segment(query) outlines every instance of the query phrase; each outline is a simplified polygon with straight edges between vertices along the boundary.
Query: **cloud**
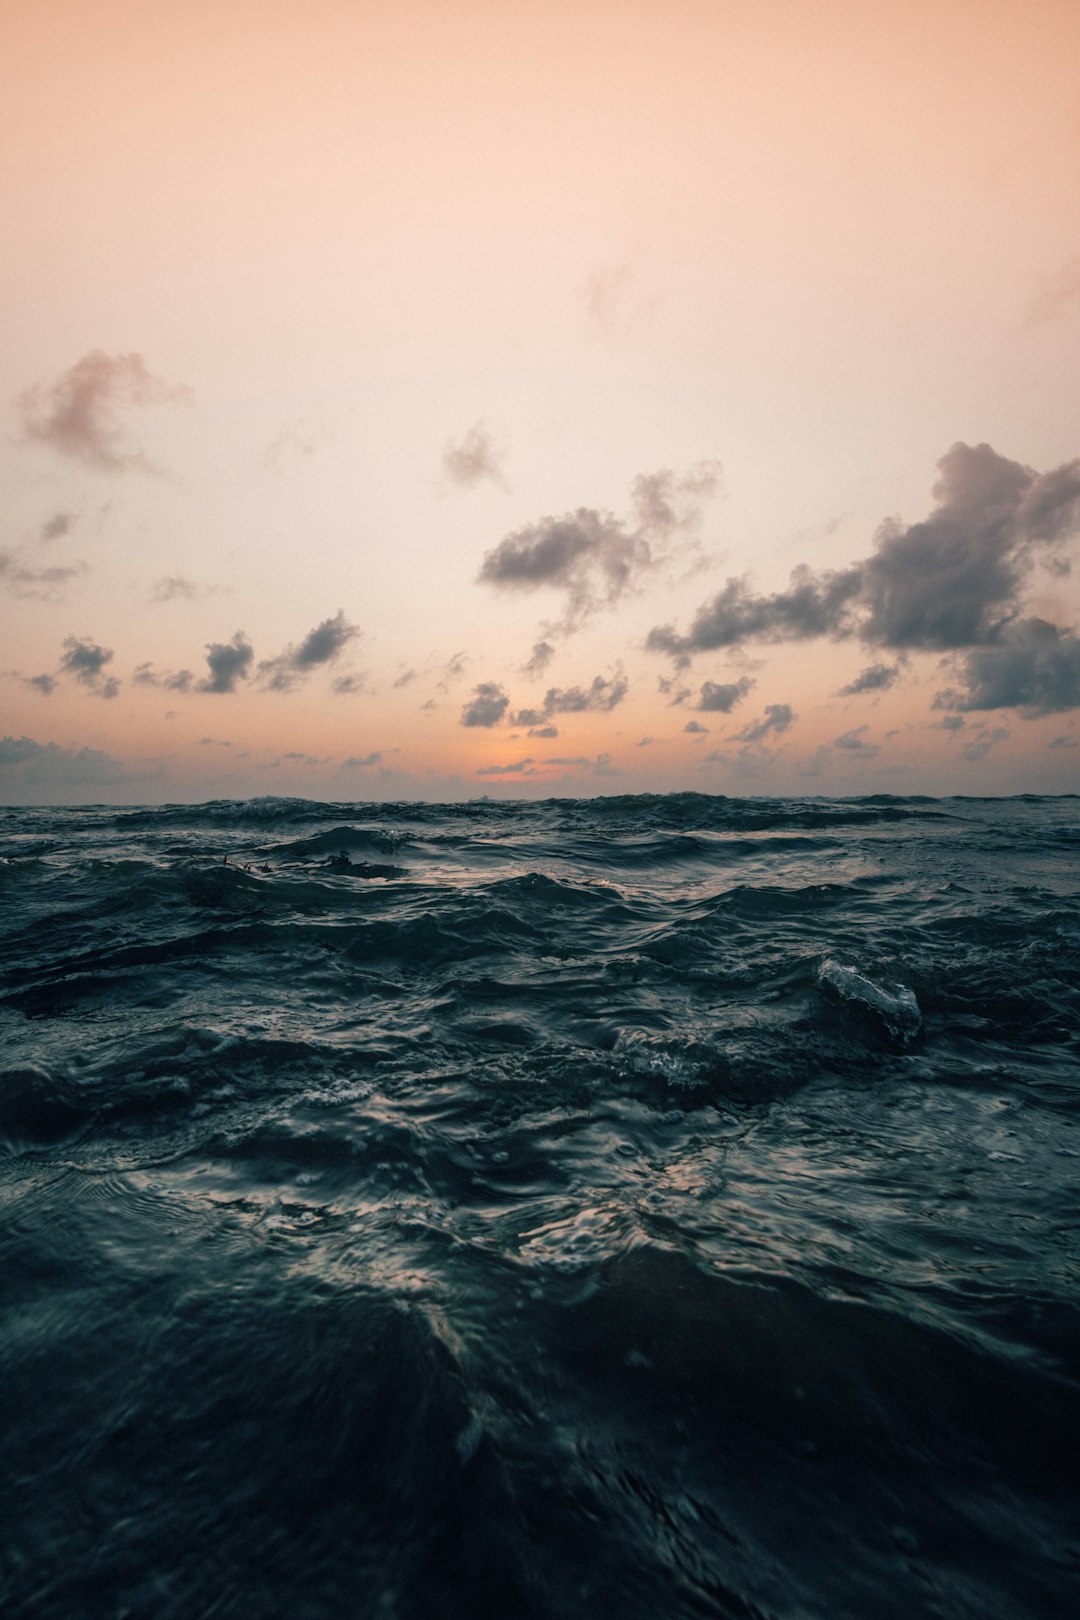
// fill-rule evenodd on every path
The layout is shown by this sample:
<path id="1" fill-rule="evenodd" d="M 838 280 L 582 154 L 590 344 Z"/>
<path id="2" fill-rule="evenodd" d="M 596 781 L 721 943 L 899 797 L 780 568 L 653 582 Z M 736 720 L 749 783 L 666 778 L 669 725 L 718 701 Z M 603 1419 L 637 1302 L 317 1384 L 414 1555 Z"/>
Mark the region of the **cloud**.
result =
<path id="1" fill-rule="evenodd" d="M 442 463 L 444 475 L 449 482 L 459 488 L 472 488 L 486 480 L 505 488 L 502 466 L 507 454 L 506 449 L 495 440 L 482 421 L 476 421 L 458 443 L 448 442 L 443 450 Z"/>
<path id="2" fill-rule="evenodd" d="M 638 522 L 632 526 L 610 514 L 586 506 L 559 517 L 546 517 L 508 535 L 485 556 L 477 579 L 502 591 L 532 591 L 543 588 L 560 592 L 565 610 L 559 628 L 565 634 L 577 629 L 587 618 L 639 587 L 645 576 L 668 559 L 674 534 L 696 528 L 703 504 L 718 488 L 719 464 L 708 461 L 681 478 L 667 470 L 635 479 L 631 494 Z"/>
<path id="3" fill-rule="evenodd" d="M 357 695 L 363 693 L 366 689 L 366 674 L 349 673 L 336 678 L 332 683 L 332 691 L 337 695 Z"/>
<path id="4" fill-rule="evenodd" d="M 729 578 L 722 590 L 700 608 L 686 634 L 669 625 L 653 627 L 646 645 L 683 660 L 699 652 L 737 645 L 746 640 L 784 641 L 857 635 L 865 642 L 900 650 L 955 650 L 995 644 L 1020 613 L 1022 589 L 1038 556 L 1052 562 L 1052 549 L 1080 530 L 1080 459 L 1041 475 L 996 453 L 990 446 L 957 443 L 940 459 L 933 494 L 937 505 L 926 519 L 908 526 L 891 519 L 880 525 L 871 555 L 843 570 L 816 573 L 804 564 L 794 570 L 787 590 L 765 595 L 754 593 L 745 578 Z"/>
<path id="5" fill-rule="evenodd" d="M 879 745 L 868 742 L 865 735 L 869 729 L 869 725 L 862 725 L 849 731 L 834 739 L 833 746 L 843 751 L 853 753 L 865 758 L 871 758 L 880 752 Z"/>
<path id="6" fill-rule="evenodd" d="M 55 691 L 58 683 L 52 675 L 47 673 L 43 673 L 38 675 L 24 678 L 24 684 L 34 689 L 44 696 L 51 696 Z"/>
<path id="7" fill-rule="evenodd" d="M 32 387 L 20 397 L 24 439 L 46 445 L 62 454 L 114 472 L 131 468 L 154 470 L 138 443 L 128 436 L 117 413 L 121 407 L 193 402 L 189 388 L 165 383 L 150 374 L 140 353 L 110 355 L 98 349 L 86 354 L 51 384 Z"/>
<path id="8" fill-rule="evenodd" d="M 509 705 L 509 698 L 501 686 L 492 682 L 483 682 L 475 686 L 472 698 L 463 706 L 459 722 L 464 726 L 489 728 L 499 723 Z"/>
<path id="9" fill-rule="evenodd" d="M 1044 280 L 1038 292 L 1029 304 L 1026 323 L 1030 327 L 1047 324 L 1062 318 L 1072 311 L 1080 310 L 1080 255 L 1073 255 Z"/>
<path id="10" fill-rule="evenodd" d="M 523 669 L 525 674 L 533 678 L 538 678 L 543 675 L 553 659 L 555 652 L 554 648 L 547 640 L 538 640 L 533 646 L 531 654 Z"/>
<path id="11" fill-rule="evenodd" d="M 708 728 L 695 720 L 690 720 L 684 725 L 683 730 L 686 733 L 698 735 L 703 735 L 708 734 Z"/>
<path id="12" fill-rule="evenodd" d="M 946 715 L 939 721 L 933 723 L 932 729 L 940 729 L 949 733 L 954 733 L 966 727 L 966 721 L 963 715 L 957 714 Z"/>
<path id="13" fill-rule="evenodd" d="M 342 760 L 341 769 L 366 768 L 381 764 L 384 756 L 382 750 L 376 750 L 364 756 L 350 756 Z"/>
<path id="14" fill-rule="evenodd" d="M 597 675 L 587 688 L 576 686 L 564 689 L 549 688 L 544 698 L 543 712 L 546 717 L 558 713 L 572 713 L 594 711 L 610 712 L 625 699 L 630 685 L 620 668 L 610 679 Z"/>
<path id="15" fill-rule="evenodd" d="M 709 460 L 697 464 L 681 477 L 669 469 L 637 476 L 631 487 L 631 500 L 642 529 L 651 534 L 666 535 L 675 531 L 696 528 L 700 523 L 702 515 L 702 502 L 712 499 L 722 490 L 722 464 L 717 460 Z"/>
<path id="16" fill-rule="evenodd" d="M 551 740 L 558 737 L 559 733 L 557 726 L 550 725 L 534 726 L 529 728 L 527 735 L 531 737 Z"/>
<path id="17" fill-rule="evenodd" d="M 899 677 L 899 666 L 876 663 L 862 669 L 853 681 L 839 690 L 839 695 L 846 696 L 861 695 L 870 692 L 884 691 L 891 687 Z"/>
<path id="18" fill-rule="evenodd" d="M 209 736 L 204 736 L 197 741 L 200 746 L 218 746 L 226 748 L 230 748 L 234 746 L 233 741 L 220 739 Z"/>
<path id="19" fill-rule="evenodd" d="M 961 755 L 963 759 L 970 762 L 977 762 L 983 759 L 995 746 L 1009 737 L 1009 730 L 1003 726 L 983 731 L 963 748 Z"/>
<path id="20" fill-rule="evenodd" d="M 197 690 L 208 693 L 223 694 L 235 692 L 240 681 L 249 678 L 254 652 L 243 631 L 238 630 L 229 643 L 207 643 L 208 676 L 198 684 Z"/>
<path id="21" fill-rule="evenodd" d="M 77 520 L 75 514 L 67 512 L 57 512 L 43 524 L 40 533 L 40 539 L 45 542 L 55 540 L 66 536 L 74 526 Z"/>
<path id="22" fill-rule="evenodd" d="M 756 683 L 746 676 L 733 683 L 719 684 L 705 680 L 700 690 L 697 708 L 703 711 L 730 713 L 733 707 L 745 697 Z"/>
<path id="23" fill-rule="evenodd" d="M 746 743 L 756 743 L 772 733 L 780 734 L 786 731 L 797 717 L 788 703 L 766 705 L 764 715 L 756 721 L 750 723 L 735 735 L 734 740 Z"/>
<path id="24" fill-rule="evenodd" d="M 629 689 L 629 684 L 619 665 L 616 669 L 610 679 L 602 676 L 595 677 L 588 687 L 549 688 L 540 708 L 523 708 L 509 717 L 511 725 L 525 727 L 539 727 L 556 713 L 610 712 L 624 700 Z"/>
<path id="25" fill-rule="evenodd" d="M 622 326 L 653 310 L 657 303 L 656 295 L 643 287 L 631 260 L 624 260 L 598 269 L 587 277 L 580 290 L 580 295 L 588 316 L 599 326 Z"/>
<path id="26" fill-rule="evenodd" d="M 998 645 L 973 650 L 965 660 L 962 673 L 964 688 L 938 692 L 933 706 L 965 712 L 1008 708 L 1017 709 L 1028 718 L 1080 708 L 1080 636 L 1074 630 L 1062 629 L 1040 618 L 1031 618 L 1012 625 Z"/>
<path id="27" fill-rule="evenodd" d="M 349 642 L 360 636 L 360 630 L 346 621 L 342 609 L 336 615 L 323 621 L 308 633 L 298 647 L 290 646 L 274 658 L 262 661 L 257 668 L 257 676 L 264 689 L 285 692 L 292 691 L 315 668 L 335 662 Z"/>
<path id="28" fill-rule="evenodd" d="M 212 588 L 202 586 L 182 576 L 164 576 L 157 581 L 149 599 L 152 603 L 160 603 L 176 600 L 194 600 L 202 596 L 213 594 Z"/>
<path id="29" fill-rule="evenodd" d="M 610 753 L 600 752 L 591 760 L 585 756 L 565 757 L 549 757 L 544 763 L 570 769 L 586 770 L 594 775 L 604 777 L 615 777 L 625 774 L 613 765 Z"/>
<path id="30" fill-rule="evenodd" d="M 278 434 L 263 453 L 263 465 L 277 472 L 283 471 L 287 464 L 304 459 L 316 453 L 320 446 L 320 435 L 323 430 L 314 431 L 305 424 L 305 418 L 301 417 L 284 425 Z"/>
<path id="31" fill-rule="evenodd" d="M 1080 746 L 1076 738 L 1067 734 L 1062 734 L 1055 737 L 1048 742 L 1047 747 L 1050 750 L 1071 749 Z"/>
<path id="32" fill-rule="evenodd" d="M 652 628 L 645 643 L 650 650 L 682 655 L 735 646 L 750 638 L 774 641 L 810 639 L 826 634 L 843 635 L 852 631 L 851 606 L 862 585 L 862 574 L 858 568 L 816 575 L 804 564 L 793 570 L 788 590 L 764 596 L 753 594 L 745 578 L 730 577 L 723 589 L 699 609 L 687 636 L 678 635 L 670 625 Z"/>
<path id="33" fill-rule="evenodd" d="M 477 768 L 474 774 L 478 776 L 500 776 L 513 774 L 536 775 L 534 761 L 530 756 L 521 760 L 505 764 L 491 764 Z"/>
<path id="34" fill-rule="evenodd" d="M 22 562 L 14 552 L 0 549 L 0 585 L 16 597 L 26 599 L 61 600 L 64 587 L 73 579 L 86 571 L 84 563 L 35 569 Z"/>
<path id="35" fill-rule="evenodd" d="M 410 668 L 392 682 L 393 690 L 401 689 L 407 686 L 416 679 L 417 672 L 414 668 Z"/>
<path id="36" fill-rule="evenodd" d="M 119 682 L 113 677 L 104 675 L 105 666 L 113 660 L 113 652 L 89 640 L 69 636 L 64 639 L 60 667 L 62 671 L 103 698 L 109 699 L 114 698 L 119 690 Z"/>
<path id="37" fill-rule="evenodd" d="M 41 744 L 27 737 L 16 738 L 8 736 L 0 739 L 0 770 L 5 776 L 4 791 L 9 793 L 14 786 L 54 789 L 74 787 L 79 788 L 120 784 L 160 774 L 161 767 L 158 762 L 147 762 L 147 768 L 134 771 L 118 759 L 97 749 L 65 747 L 53 743 Z"/>
<path id="38" fill-rule="evenodd" d="M 191 689 L 194 679 L 192 672 L 186 669 L 176 672 L 156 672 L 151 662 L 147 661 L 137 665 L 131 677 L 133 684 L 155 687 L 185 693 Z"/>

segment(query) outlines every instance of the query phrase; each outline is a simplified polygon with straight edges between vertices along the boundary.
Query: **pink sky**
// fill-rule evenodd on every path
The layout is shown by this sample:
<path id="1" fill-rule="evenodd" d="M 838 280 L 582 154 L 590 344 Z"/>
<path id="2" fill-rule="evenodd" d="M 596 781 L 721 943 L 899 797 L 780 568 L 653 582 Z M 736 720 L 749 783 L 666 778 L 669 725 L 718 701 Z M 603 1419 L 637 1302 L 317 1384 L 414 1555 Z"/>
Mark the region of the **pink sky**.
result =
<path id="1" fill-rule="evenodd" d="M 1080 526 L 1080 23 L 1073 0 L 872 4 L 841 0 L 436 3 L 238 0 L 7 0 L 0 25 L 0 279 L 8 324 L 0 367 L 1 803 L 162 800 L 276 792 L 340 799 L 692 790 L 732 793 L 1004 792 L 1076 789 L 1080 591 L 1070 571 Z"/>

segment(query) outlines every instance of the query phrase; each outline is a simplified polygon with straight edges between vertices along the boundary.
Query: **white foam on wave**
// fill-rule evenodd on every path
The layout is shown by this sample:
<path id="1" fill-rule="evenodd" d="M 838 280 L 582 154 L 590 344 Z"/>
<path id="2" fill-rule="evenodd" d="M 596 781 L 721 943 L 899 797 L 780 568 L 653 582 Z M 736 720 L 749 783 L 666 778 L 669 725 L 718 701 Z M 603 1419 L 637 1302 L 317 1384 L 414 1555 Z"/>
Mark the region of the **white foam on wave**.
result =
<path id="1" fill-rule="evenodd" d="M 818 971 L 819 982 L 826 986 L 843 1000 L 858 1004 L 878 1015 L 891 1033 L 901 1039 L 909 1041 L 922 1027 L 922 1016 L 916 997 L 911 989 L 902 985 L 882 986 L 855 969 L 828 957 L 821 964 Z"/>

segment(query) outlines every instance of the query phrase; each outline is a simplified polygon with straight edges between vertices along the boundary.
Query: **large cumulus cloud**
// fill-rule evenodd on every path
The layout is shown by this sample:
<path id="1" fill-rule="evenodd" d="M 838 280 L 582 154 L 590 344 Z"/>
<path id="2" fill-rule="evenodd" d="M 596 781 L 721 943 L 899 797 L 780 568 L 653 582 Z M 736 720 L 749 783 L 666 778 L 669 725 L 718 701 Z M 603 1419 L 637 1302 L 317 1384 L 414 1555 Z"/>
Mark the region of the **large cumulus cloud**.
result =
<path id="1" fill-rule="evenodd" d="M 964 712 L 1012 708 L 1031 718 L 1080 707 L 1080 637 L 1072 630 L 1062 630 L 1041 618 L 1030 618 L 1010 627 L 998 644 L 972 650 L 962 665 L 963 686 L 938 693 L 934 707 Z"/>
<path id="2" fill-rule="evenodd" d="M 1024 588 L 1038 559 L 1064 568 L 1060 547 L 1080 531 L 1080 459 L 1043 474 L 998 454 L 989 446 L 957 443 L 941 459 L 933 491 L 935 506 L 927 518 L 908 526 L 889 520 L 879 528 L 870 555 L 844 569 L 816 572 L 804 564 L 794 571 L 787 589 L 768 594 L 755 593 L 746 578 L 732 578 L 701 607 L 685 633 L 663 624 L 651 630 L 647 645 L 684 663 L 695 654 L 734 646 L 749 640 L 772 642 L 856 636 L 865 643 L 897 651 L 955 651 L 1006 646 L 1022 614 Z M 853 683 L 848 692 L 883 689 L 893 668 L 876 664 Z"/>

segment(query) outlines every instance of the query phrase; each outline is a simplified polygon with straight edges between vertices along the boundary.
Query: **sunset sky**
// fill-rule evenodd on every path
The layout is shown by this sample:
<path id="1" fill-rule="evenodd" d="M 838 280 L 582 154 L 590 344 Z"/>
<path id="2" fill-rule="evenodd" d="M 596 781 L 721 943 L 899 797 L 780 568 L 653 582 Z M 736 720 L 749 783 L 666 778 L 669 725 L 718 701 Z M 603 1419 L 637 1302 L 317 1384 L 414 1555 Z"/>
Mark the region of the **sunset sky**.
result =
<path id="1" fill-rule="evenodd" d="M 0 275 L 6 334 L 0 357 L 0 703 L 0 803 L 152 802 L 273 793 L 341 800 L 696 791 L 736 794 L 1061 792 L 1080 788 L 1080 574 L 1073 570 L 1080 527 L 1080 6 L 1064 0 L 181 0 L 4 0 L 0 8 Z"/>

